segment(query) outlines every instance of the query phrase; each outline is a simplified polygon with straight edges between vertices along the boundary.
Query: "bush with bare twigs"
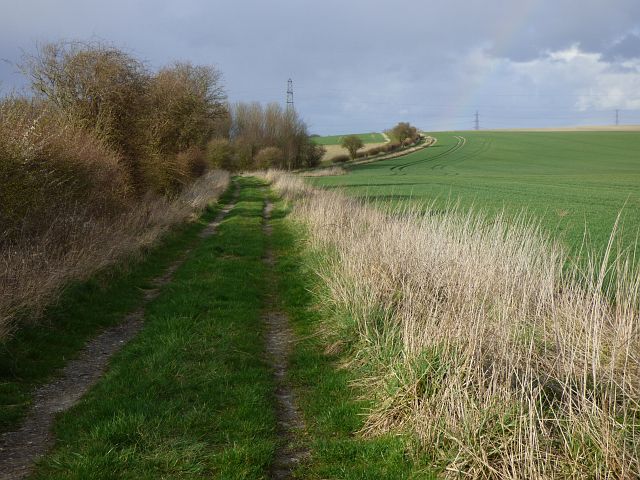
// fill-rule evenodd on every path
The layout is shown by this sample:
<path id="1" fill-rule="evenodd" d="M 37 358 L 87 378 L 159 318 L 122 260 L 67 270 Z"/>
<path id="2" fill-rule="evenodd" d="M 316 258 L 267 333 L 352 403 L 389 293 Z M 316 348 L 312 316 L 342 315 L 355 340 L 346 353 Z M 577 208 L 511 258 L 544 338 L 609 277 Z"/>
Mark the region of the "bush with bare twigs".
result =
<path id="1" fill-rule="evenodd" d="M 266 170 L 275 166 L 282 165 L 284 159 L 284 155 L 282 150 L 276 147 L 265 147 L 259 151 L 255 156 L 254 161 L 257 168 Z"/>
<path id="2" fill-rule="evenodd" d="M 408 145 L 415 142 L 418 137 L 419 139 L 419 133 L 417 128 L 413 126 L 408 122 L 400 122 L 395 126 L 386 132 L 389 136 L 402 145 Z"/>
<path id="3" fill-rule="evenodd" d="M 70 211 L 76 211 L 79 204 L 89 214 L 95 216 L 108 216 L 123 211 L 131 199 L 129 176 L 121 157 L 102 142 L 84 129 L 68 121 L 63 113 L 58 110 L 40 102 L 16 98 L 9 98 L 0 102 L 0 224 L 2 228 L 0 243 L 9 242 L 18 236 L 35 236 L 52 228 L 51 217 L 68 217 Z"/>
<path id="4" fill-rule="evenodd" d="M 43 46 L 35 55 L 25 57 L 23 69 L 32 82 L 34 98 L 9 97 L 0 101 L 0 341 L 18 327 L 17 315 L 35 317 L 68 281 L 80 279 L 152 242 L 171 225 L 184 220 L 219 195 L 229 182 L 229 174 L 220 172 L 206 173 L 208 165 L 205 149 L 208 142 L 228 123 L 219 73 L 211 68 L 178 63 L 152 75 L 139 60 L 116 48 L 100 43 L 63 42 Z"/>
<path id="5" fill-rule="evenodd" d="M 234 149 L 233 147 L 227 138 L 214 138 L 208 142 L 205 150 L 205 154 L 208 165 L 212 168 L 217 168 L 227 170 L 233 170 L 233 163 Z"/>
<path id="6" fill-rule="evenodd" d="M 66 123 L 76 125 L 90 132 L 120 155 L 136 192 L 141 195 L 149 189 L 175 195 L 177 186 L 183 186 L 185 174 L 202 172 L 202 169 L 185 170 L 177 167 L 185 159 L 175 158 L 184 151 L 193 156 L 194 148 L 204 149 L 207 142 L 225 127 L 227 114 L 220 73 L 211 67 L 177 63 L 156 73 L 149 72 L 142 62 L 120 49 L 101 42 L 60 42 L 43 45 L 35 55 L 26 55 L 21 68 L 30 80 L 34 94 L 66 117 Z"/>

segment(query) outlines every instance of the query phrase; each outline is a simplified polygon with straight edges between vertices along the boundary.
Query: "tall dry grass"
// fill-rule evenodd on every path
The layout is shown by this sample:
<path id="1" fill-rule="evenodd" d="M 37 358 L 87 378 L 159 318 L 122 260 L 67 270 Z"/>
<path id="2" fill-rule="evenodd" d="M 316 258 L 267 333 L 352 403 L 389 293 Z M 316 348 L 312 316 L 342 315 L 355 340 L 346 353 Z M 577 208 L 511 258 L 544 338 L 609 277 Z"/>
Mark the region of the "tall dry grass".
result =
<path id="1" fill-rule="evenodd" d="M 344 168 L 337 166 L 330 167 L 324 168 L 302 172 L 301 175 L 305 177 L 311 177 L 332 176 L 339 176 L 344 175 L 348 172 Z"/>
<path id="2" fill-rule="evenodd" d="M 310 248 L 323 253 L 315 268 L 329 291 L 321 298 L 336 315 L 325 327 L 329 335 L 349 353 L 350 366 L 358 370 L 362 386 L 375 401 L 375 408 L 368 414 L 364 434 L 393 431 L 408 432 L 418 438 L 420 451 L 432 458 L 444 477 L 543 479 L 556 478 L 640 478 L 640 330 L 640 276 L 623 254 L 612 259 L 613 243 L 609 245 L 603 261 L 573 266 L 564 251 L 528 219 L 487 218 L 474 213 L 401 210 L 369 206 L 338 193 L 314 190 L 294 176 L 270 171 L 266 176 L 285 197 L 296 200 L 293 217 L 308 227 Z"/>
<path id="3" fill-rule="evenodd" d="M 118 214 L 99 216 L 93 214 L 90 206 L 79 206 L 74 210 L 60 211 L 58 217 L 50 217 L 48 223 L 50 228 L 36 236 L 28 234 L 16 237 L 10 242 L 0 243 L 0 339 L 8 338 L 19 325 L 17 315 L 24 321 L 24 311 L 35 319 L 44 307 L 50 303 L 68 282 L 85 279 L 97 271 L 140 251 L 155 242 L 171 226 L 191 218 L 213 201 L 228 187 L 230 179 L 229 174 L 223 171 L 213 171 L 204 175 L 182 191 L 180 195 L 172 199 L 150 193 Z"/>

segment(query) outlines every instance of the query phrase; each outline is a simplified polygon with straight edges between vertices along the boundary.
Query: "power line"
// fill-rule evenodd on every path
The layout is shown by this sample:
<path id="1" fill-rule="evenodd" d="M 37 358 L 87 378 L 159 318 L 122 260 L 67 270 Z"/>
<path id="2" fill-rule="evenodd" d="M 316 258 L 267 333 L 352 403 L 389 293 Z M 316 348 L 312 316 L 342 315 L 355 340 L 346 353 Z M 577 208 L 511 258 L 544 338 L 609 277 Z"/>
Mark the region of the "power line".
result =
<path id="1" fill-rule="evenodd" d="M 479 116 L 479 112 L 477 111 L 476 110 L 475 117 L 475 125 L 474 123 L 475 130 L 479 130 L 480 128 Z"/>

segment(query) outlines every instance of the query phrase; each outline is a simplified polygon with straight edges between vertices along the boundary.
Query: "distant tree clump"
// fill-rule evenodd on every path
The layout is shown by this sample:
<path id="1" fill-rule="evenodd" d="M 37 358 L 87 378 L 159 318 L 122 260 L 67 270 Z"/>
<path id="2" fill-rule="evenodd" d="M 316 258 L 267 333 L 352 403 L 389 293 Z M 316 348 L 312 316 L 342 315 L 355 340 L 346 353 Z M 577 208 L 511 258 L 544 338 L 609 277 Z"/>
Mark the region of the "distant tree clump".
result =
<path id="1" fill-rule="evenodd" d="M 362 139 L 355 135 L 349 135 L 343 139 L 341 146 L 349 151 L 349 155 L 352 160 L 356 158 L 358 150 L 364 146 Z"/>
<path id="2" fill-rule="evenodd" d="M 415 141 L 419 137 L 419 133 L 417 128 L 413 126 L 408 122 L 400 122 L 388 132 L 398 143 L 406 145 L 407 140 Z"/>
<path id="3" fill-rule="evenodd" d="M 281 166 L 283 162 L 283 153 L 281 149 L 277 147 L 265 147 L 258 152 L 255 157 L 255 166 L 259 169 L 267 169 L 275 167 Z"/>
<path id="4" fill-rule="evenodd" d="M 307 142 L 304 155 L 306 167 L 315 167 L 320 165 L 322 159 L 326 152 L 326 148 L 321 145 L 311 142 Z"/>
<path id="5" fill-rule="evenodd" d="M 308 133 L 306 125 L 294 110 L 284 109 L 279 105 L 274 103 L 264 106 L 258 103 L 238 103 L 229 107 L 229 119 L 226 129 L 221 135 L 227 139 L 227 145 L 231 152 L 230 159 L 227 155 L 228 150 L 218 141 L 211 143 L 207 155 L 210 159 L 224 157 L 229 170 L 249 170 L 255 168 L 275 168 L 288 170 L 318 165 L 325 152 L 324 148 L 313 143 Z"/>

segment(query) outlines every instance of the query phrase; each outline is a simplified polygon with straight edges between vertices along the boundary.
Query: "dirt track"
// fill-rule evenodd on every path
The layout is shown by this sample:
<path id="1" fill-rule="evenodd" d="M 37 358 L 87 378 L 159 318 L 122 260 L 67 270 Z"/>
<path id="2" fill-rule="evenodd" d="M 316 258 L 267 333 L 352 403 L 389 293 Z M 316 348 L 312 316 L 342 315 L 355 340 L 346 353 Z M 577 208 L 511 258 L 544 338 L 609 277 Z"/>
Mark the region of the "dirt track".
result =
<path id="1" fill-rule="evenodd" d="M 138 308 L 126 316 L 120 324 L 106 330 L 89 342 L 80 353 L 77 359 L 70 361 L 63 370 L 60 376 L 49 383 L 38 388 L 34 395 L 34 403 L 21 426 L 17 431 L 6 433 L 0 436 L 0 480 L 12 480 L 21 479 L 29 475 L 35 462 L 50 450 L 55 440 L 51 431 L 56 415 L 74 406 L 102 376 L 107 369 L 109 360 L 143 328 L 146 305 L 159 295 L 162 287 L 171 281 L 175 272 L 184 262 L 190 250 L 185 250 L 179 259 L 172 263 L 161 276 L 155 278 L 152 282 L 153 287 L 145 291 L 143 302 Z M 238 197 L 239 191 L 236 187 L 235 196 L 231 203 L 224 207 L 212 222 L 201 232 L 201 238 L 215 234 L 217 228 L 226 215 L 232 210 Z"/>
<path id="2" fill-rule="evenodd" d="M 276 399 L 276 406 L 277 428 L 280 444 L 276 450 L 270 474 L 271 479 L 282 480 L 290 478 L 296 466 L 308 456 L 308 452 L 299 445 L 299 433 L 304 429 L 304 424 L 297 408 L 292 388 L 287 379 L 289 356 L 293 340 L 293 336 L 287 316 L 277 309 L 277 303 L 274 288 L 268 295 L 266 305 L 266 311 L 263 316 L 266 328 L 266 347 L 267 359 L 274 372 L 276 387 L 275 395 Z M 273 206 L 271 202 L 267 199 L 263 213 L 263 231 L 267 237 L 271 236 L 272 230 L 269 222 Z M 272 249 L 269 248 L 264 259 L 265 264 L 271 272 L 276 264 Z M 268 282 L 273 285 L 273 281 Z"/>

